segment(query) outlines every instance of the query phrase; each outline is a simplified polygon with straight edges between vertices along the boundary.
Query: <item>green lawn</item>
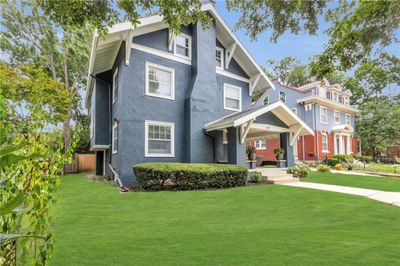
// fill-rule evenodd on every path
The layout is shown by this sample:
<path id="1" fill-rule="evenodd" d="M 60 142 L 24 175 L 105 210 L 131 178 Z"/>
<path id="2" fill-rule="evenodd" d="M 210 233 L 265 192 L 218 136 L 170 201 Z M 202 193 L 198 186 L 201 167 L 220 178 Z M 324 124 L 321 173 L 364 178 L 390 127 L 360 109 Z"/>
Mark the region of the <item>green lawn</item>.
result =
<path id="1" fill-rule="evenodd" d="M 134 193 L 121 194 L 112 186 L 103 183 L 87 181 L 85 174 L 65 176 L 59 192 L 58 201 L 51 210 L 55 225 L 55 248 L 52 265 L 252 265 L 398 265 L 400 258 L 400 209 L 395 207 L 361 197 L 329 192 L 274 185 L 264 185 L 213 191 Z"/>
<path id="2" fill-rule="evenodd" d="M 400 191 L 400 178 L 383 177 L 375 176 L 354 175 L 348 174 L 329 173 L 311 172 L 308 177 L 300 179 L 301 181 L 308 182 L 320 183 L 336 185 L 348 186 L 355 187 L 373 189 L 387 191 Z"/>

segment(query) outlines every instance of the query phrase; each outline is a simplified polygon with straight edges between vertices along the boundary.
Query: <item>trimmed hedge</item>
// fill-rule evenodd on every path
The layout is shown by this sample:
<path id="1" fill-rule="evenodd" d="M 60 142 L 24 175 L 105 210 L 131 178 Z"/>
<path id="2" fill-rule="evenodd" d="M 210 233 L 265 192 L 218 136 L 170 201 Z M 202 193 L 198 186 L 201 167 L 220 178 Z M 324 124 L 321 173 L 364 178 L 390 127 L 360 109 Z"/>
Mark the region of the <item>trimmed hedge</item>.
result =
<path id="1" fill-rule="evenodd" d="M 167 163 L 158 162 L 154 163 L 141 163 L 133 166 L 133 170 L 140 189 L 153 191 L 170 189 L 183 190 L 190 190 L 214 188 L 224 188 L 242 186 L 246 184 L 248 173 L 247 169 L 243 167 L 235 165 L 217 164 L 174 163 Z"/>

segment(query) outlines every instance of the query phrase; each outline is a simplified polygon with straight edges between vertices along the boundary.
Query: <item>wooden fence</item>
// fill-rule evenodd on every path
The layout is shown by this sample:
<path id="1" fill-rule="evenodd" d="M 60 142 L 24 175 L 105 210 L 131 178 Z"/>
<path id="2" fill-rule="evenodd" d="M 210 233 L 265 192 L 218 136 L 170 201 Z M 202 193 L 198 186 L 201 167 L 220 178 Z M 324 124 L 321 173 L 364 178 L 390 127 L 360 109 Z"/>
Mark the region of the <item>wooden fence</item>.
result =
<path id="1" fill-rule="evenodd" d="M 88 172 L 95 172 L 96 164 L 96 155 L 94 154 L 75 154 L 73 162 L 70 164 L 66 164 L 65 167 L 65 172 L 67 173 Z"/>

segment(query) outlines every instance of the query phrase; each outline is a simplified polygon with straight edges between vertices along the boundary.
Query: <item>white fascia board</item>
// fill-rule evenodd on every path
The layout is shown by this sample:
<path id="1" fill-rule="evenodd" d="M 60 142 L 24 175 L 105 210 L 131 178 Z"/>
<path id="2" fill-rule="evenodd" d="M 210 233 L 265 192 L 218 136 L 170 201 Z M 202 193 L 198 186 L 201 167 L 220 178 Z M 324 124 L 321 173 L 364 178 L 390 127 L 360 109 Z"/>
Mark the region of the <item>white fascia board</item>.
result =
<path id="1" fill-rule="evenodd" d="M 90 55 L 88 71 L 87 82 L 86 95 L 86 99 L 85 104 L 86 102 L 86 108 L 89 108 L 89 98 L 91 94 L 92 84 L 93 86 L 93 80 L 91 75 L 93 70 L 95 58 L 96 55 L 95 52 L 97 48 L 99 36 L 98 35 L 97 30 L 95 30 L 94 33 L 92 43 L 91 51 Z"/>
<path id="2" fill-rule="evenodd" d="M 275 90 L 275 86 L 265 73 L 255 61 L 253 58 L 245 48 L 240 41 L 225 22 L 219 14 L 215 8 L 213 4 L 210 3 L 208 4 L 203 5 L 201 9 L 204 11 L 209 11 L 221 24 L 230 35 L 233 39 L 234 41 L 245 54 L 246 55 L 257 70 L 267 82 L 273 90 Z"/>
<path id="3" fill-rule="evenodd" d="M 297 103 L 316 103 L 321 104 L 324 106 L 337 110 L 352 113 L 350 114 L 355 114 L 359 113 L 359 110 L 350 106 L 345 105 L 337 102 L 334 102 L 328 99 L 315 95 L 311 95 L 313 96 L 308 96 L 297 100 Z"/>

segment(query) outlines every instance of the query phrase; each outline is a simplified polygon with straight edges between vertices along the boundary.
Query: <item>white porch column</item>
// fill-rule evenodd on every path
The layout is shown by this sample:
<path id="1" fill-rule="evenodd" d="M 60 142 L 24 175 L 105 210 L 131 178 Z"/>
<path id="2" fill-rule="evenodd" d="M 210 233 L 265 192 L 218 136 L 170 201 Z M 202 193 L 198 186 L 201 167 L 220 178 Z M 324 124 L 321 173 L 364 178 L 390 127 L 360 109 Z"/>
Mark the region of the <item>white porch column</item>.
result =
<path id="1" fill-rule="evenodd" d="M 343 137 L 340 133 L 339 138 L 339 153 L 340 155 L 344 154 L 343 147 L 344 147 L 343 144 Z"/>
<path id="2" fill-rule="evenodd" d="M 337 147 L 337 135 L 335 132 L 334 137 L 334 155 L 337 155 L 338 154 Z"/>
<path id="3" fill-rule="evenodd" d="M 346 152 L 347 150 L 346 154 L 351 154 L 350 146 L 350 142 L 351 140 L 350 135 L 347 136 L 346 147 Z"/>

